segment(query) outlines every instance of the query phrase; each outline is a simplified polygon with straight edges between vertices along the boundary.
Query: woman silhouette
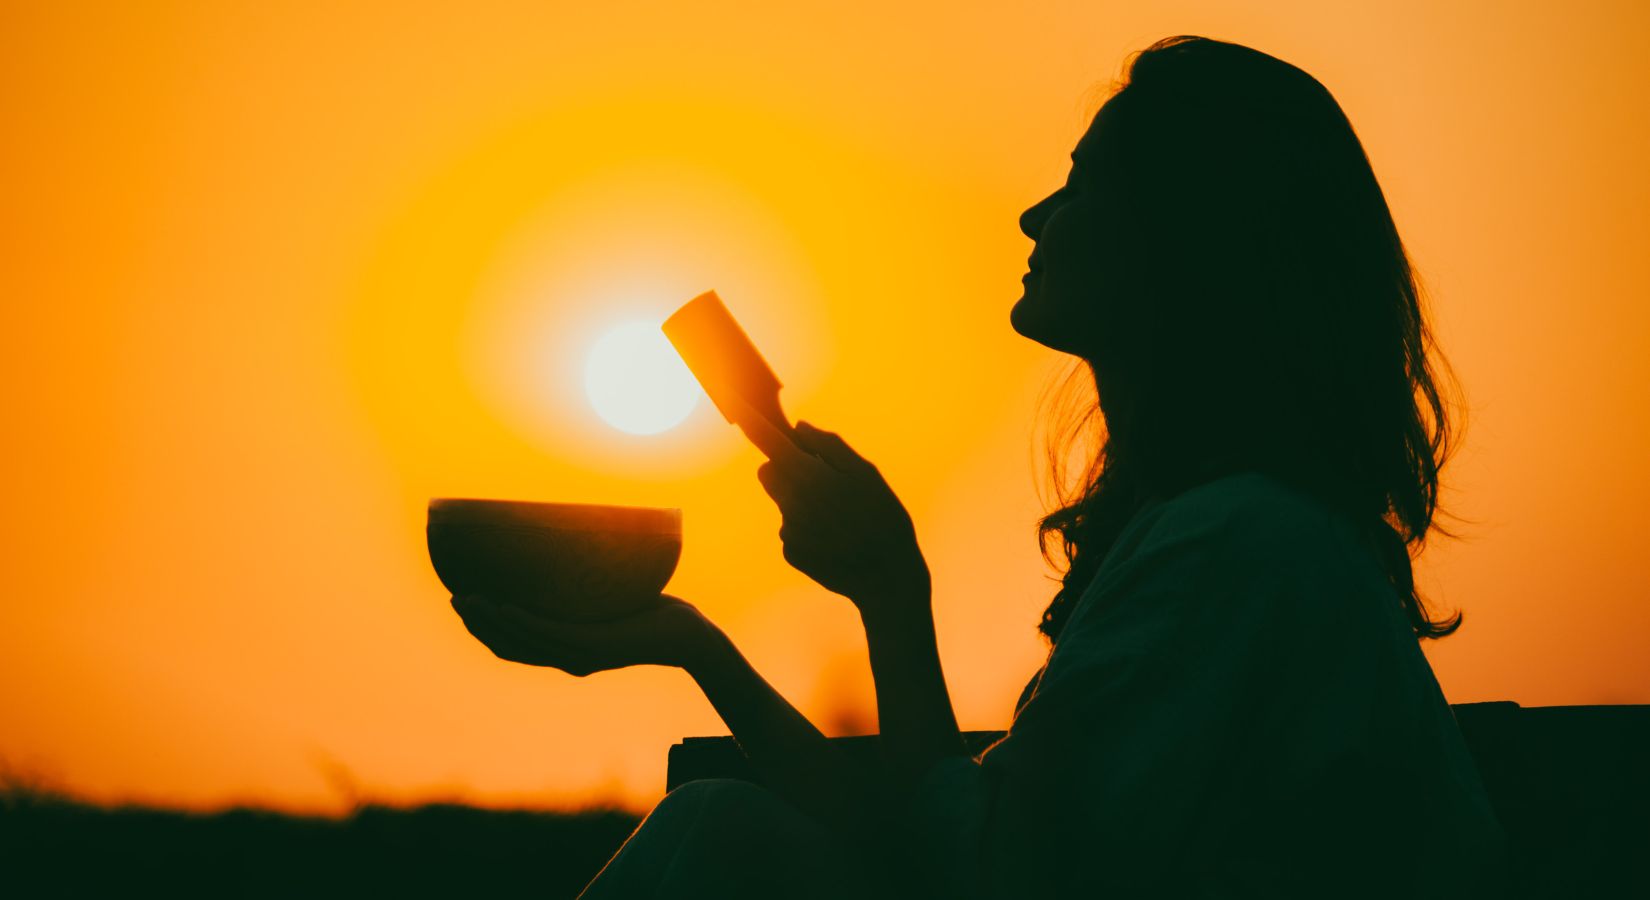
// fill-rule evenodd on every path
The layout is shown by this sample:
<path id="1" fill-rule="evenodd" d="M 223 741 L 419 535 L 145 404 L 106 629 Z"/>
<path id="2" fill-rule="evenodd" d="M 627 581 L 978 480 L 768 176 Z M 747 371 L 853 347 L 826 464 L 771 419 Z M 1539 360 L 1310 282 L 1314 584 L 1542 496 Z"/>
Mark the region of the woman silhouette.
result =
<path id="1" fill-rule="evenodd" d="M 1461 620 L 1433 618 L 1415 591 L 1409 555 L 1430 530 L 1449 433 L 1415 281 L 1382 192 L 1350 124 L 1328 91 L 1307 73 L 1248 47 L 1180 36 L 1145 49 L 1077 145 L 1067 183 L 1021 215 L 1020 227 L 1036 244 L 1011 321 L 1018 334 L 1085 361 L 1097 389 L 1105 439 L 1079 493 L 1040 523 L 1045 549 L 1057 541 L 1070 565 L 1040 624 L 1052 651 L 1020 699 L 1008 735 L 977 758 L 966 755 L 936 653 L 929 575 L 908 516 L 875 468 L 834 435 L 799 424 L 796 443 L 748 415 L 747 431 L 770 458 L 757 475 L 782 512 L 785 559 L 859 608 L 866 629 L 889 775 L 873 784 L 843 768 L 818 730 L 766 684 L 713 625 L 679 599 L 637 618 L 593 626 L 551 622 L 477 597 L 453 600 L 469 629 L 504 658 L 583 673 L 641 663 L 682 666 L 698 681 L 762 777 L 764 788 L 733 781 L 692 782 L 667 796 L 591 885 L 584 896 L 844 896 L 887 889 L 914 896 L 1462 896 L 1483 892 L 1497 870 L 1502 835 L 1418 640 L 1450 634 Z"/>

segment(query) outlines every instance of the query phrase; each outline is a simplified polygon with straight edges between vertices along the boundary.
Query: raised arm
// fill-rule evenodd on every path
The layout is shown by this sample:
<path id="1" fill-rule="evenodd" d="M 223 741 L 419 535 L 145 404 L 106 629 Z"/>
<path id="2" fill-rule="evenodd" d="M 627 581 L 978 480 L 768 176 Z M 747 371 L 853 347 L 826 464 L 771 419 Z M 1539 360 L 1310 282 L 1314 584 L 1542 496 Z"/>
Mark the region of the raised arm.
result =
<path id="1" fill-rule="evenodd" d="M 965 755 L 966 751 L 953 710 L 938 653 L 930 590 L 925 583 L 911 586 L 894 585 L 856 599 L 865 628 L 878 705 L 879 725 L 885 754 L 893 777 L 901 784 L 909 784 L 942 757 Z"/>
<path id="2" fill-rule="evenodd" d="M 863 813 L 874 789 L 860 774 L 851 772 L 826 737 L 755 670 L 733 643 L 719 630 L 713 630 L 686 668 L 729 729 L 765 785 L 802 810 L 841 830 L 849 829 Z"/>
<path id="3" fill-rule="evenodd" d="M 965 753 L 939 660 L 932 609 L 931 576 L 917 543 L 911 518 L 874 465 L 855 452 L 838 436 L 799 422 L 794 442 L 757 415 L 750 415 L 741 426 L 770 460 L 758 469 L 758 479 L 783 512 L 782 539 L 786 561 L 828 589 L 846 597 L 859 609 L 865 629 L 875 684 L 883 750 L 895 780 L 910 781 L 942 757 Z"/>

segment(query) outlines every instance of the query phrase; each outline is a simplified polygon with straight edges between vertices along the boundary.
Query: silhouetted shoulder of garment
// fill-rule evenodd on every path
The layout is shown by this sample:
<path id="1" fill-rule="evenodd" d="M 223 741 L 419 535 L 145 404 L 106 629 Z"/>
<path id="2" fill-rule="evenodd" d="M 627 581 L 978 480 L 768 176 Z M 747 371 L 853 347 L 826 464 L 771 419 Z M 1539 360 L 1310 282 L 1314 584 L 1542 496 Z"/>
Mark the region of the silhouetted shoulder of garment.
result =
<path id="1" fill-rule="evenodd" d="M 1503 837 L 1445 699 L 1374 553 L 1351 522 L 1312 498 L 1262 474 L 1226 476 L 1143 508 L 1124 530 L 1069 618 L 1038 682 L 1003 739 L 976 759 L 947 758 L 925 773 L 911 808 L 914 861 L 951 896 L 1473 896 L 1502 871 Z"/>

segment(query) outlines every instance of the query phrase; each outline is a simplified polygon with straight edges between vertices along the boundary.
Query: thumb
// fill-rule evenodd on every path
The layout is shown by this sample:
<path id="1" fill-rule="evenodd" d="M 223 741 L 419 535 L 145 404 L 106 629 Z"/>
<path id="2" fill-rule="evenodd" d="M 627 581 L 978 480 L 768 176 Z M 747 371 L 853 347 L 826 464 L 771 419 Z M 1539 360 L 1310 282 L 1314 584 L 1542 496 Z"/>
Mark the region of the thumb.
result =
<path id="1" fill-rule="evenodd" d="M 794 431 L 798 443 L 840 471 L 869 467 L 872 465 L 855 451 L 836 433 L 822 430 L 804 421 L 798 421 Z"/>

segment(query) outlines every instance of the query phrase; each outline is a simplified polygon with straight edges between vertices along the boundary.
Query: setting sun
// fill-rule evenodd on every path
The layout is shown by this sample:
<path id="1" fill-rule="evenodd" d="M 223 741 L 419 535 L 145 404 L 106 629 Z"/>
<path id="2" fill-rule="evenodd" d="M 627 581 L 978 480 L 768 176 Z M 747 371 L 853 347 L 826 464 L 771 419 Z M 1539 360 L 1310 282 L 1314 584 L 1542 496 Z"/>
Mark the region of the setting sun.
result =
<path id="1" fill-rule="evenodd" d="M 1448 4 L 1188 1 L 1171 4 L 562 4 L 488 0 L 460 8 L 414 3 L 9 3 L 0 33 L 7 140 L 0 142 L 7 326 L 28 337 L 4 353 L 7 493 L 7 602 L 0 612 L 0 777 L 81 799 L 212 811 L 236 804 L 329 814 L 437 799 L 499 807 L 651 809 L 665 787 L 670 746 L 728 729 L 689 676 L 653 666 L 583 677 L 501 661 L 465 629 L 427 555 L 427 504 L 441 497 L 682 509 L 685 549 L 666 590 L 701 609 L 797 709 L 831 736 L 876 732 L 878 710 L 861 615 L 784 559 L 780 514 L 756 476 L 764 455 L 721 415 L 659 329 L 669 314 L 712 286 L 781 381 L 786 412 L 837 434 L 875 465 L 910 514 L 930 570 L 945 676 L 962 728 L 1001 729 L 1050 650 L 1037 626 L 1056 589 L 1035 526 L 1052 507 L 1058 415 L 1094 401 L 1079 361 L 1019 335 L 1009 321 L 1035 241 L 1019 228 L 1022 212 L 1069 180 L 1074 149 L 1131 53 L 1187 30 L 1263 49 L 1321 79 L 1356 127 L 1429 301 L 1438 343 L 1462 387 L 1464 451 L 1447 466 L 1438 521 L 1459 538 L 1428 543 L 1414 577 L 1440 611 L 1464 610 L 1462 632 L 1424 649 L 1450 702 L 1514 700 L 1526 706 L 1650 703 L 1650 581 L 1642 519 L 1650 501 L 1650 303 L 1650 166 L 1650 62 L 1650 3 L 1528 3 L 1490 17 Z M 1071 441 L 1070 474 L 1089 459 Z"/>
<path id="2" fill-rule="evenodd" d="M 586 393 L 594 410 L 608 424 L 629 434 L 646 435 L 660 433 L 681 423 L 694 410 L 700 391 L 698 384 L 656 324 L 644 322 L 629 322 L 609 330 L 591 349 L 584 371 Z"/>

